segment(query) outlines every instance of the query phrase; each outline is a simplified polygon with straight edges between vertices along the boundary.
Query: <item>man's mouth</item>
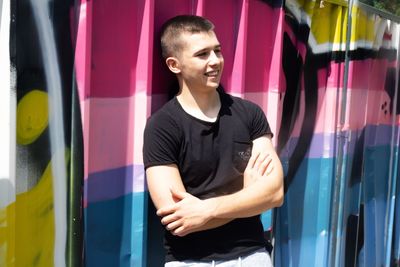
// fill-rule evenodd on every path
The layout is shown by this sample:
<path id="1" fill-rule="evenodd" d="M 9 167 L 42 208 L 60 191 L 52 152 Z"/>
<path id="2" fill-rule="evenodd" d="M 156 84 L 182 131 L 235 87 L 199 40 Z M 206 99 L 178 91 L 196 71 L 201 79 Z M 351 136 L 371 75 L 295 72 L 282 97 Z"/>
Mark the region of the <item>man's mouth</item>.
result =
<path id="1" fill-rule="evenodd" d="M 219 70 L 214 70 L 216 71 L 210 71 L 205 73 L 205 76 L 210 77 L 217 77 L 219 73 Z"/>

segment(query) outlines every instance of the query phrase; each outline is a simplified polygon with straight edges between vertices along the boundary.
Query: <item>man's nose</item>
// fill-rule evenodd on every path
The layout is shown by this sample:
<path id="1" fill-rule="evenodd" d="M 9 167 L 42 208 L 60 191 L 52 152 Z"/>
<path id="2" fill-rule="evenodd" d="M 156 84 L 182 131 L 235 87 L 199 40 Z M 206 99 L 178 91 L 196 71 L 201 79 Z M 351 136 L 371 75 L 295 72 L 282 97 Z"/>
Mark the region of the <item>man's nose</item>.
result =
<path id="1" fill-rule="evenodd" d="M 209 60 L 209 64 L 212 65 L 219 64 L 221 62 L 222 56 L 221 54 L 217 54 L 215 51 L 211 51 Z"/>

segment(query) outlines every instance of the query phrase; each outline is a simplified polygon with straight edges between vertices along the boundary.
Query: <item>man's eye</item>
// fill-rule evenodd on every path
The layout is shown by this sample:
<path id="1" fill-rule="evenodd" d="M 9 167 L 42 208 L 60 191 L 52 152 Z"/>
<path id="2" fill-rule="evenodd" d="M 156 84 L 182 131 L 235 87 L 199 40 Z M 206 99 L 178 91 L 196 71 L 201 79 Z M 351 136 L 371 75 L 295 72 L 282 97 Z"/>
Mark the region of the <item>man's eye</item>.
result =
<path id="1" fill-rule="evenodd" d="M 203 57 L 208 55 L 208 52 L 202 52 L 196 55 L 199 57 Z"/>

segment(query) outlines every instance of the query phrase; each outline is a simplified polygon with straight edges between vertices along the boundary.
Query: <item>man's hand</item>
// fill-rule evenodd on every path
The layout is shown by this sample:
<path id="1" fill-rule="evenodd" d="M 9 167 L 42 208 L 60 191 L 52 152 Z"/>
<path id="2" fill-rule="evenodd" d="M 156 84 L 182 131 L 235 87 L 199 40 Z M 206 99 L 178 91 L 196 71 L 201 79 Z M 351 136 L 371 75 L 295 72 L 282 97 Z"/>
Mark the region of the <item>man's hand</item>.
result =
<path id="1" fill-rule="evenodd" d="M 274 167 L 271 163 L 272 159 L 270 155 L 267 153 L 254 152 L 250 158 L 246 168 L 244 172 L 244 187 L 246 187 L 253 183 L 258 179 L 264 175 L 269 175 L 272 171 Z"/>
<path id="2" fill-rule="evenodd" d="M 173 198 L 177 203 L 158 209 L 157 214 L 158 216 L 162 217 L 161 222 L 173 235 L 184 236 L 190 233 L 195 232 L 199 228 L 208 222 L 212 218 L 210 217 L 212 206 L 210 201 L 202 200 L 188 193 L 171 188 L 170 190 Z"/>
<path id="3" fill-rule="evenodd" d="M 172 206 L 181 200 L 185 199 L 185 189 L 182 182 L 179 171 L 176 165 L 165 165 L 161 166 L 157 166 L 151 167 L 146 170 L 147 178 L 147 182 L 151 198 L 157 209 L 161 210 L 159 214 L 164 214 L 164 210 L 163 208 Z M 199 227 L 193 228 L 189 230 L 182 232 L 177 232 L 180 236 L 186 235 L 190 233 L 212 229 L 213 229 L 226 224 L 234 219 L 228 218 L 213 218 L 206 223 Z M 159 179 L 159 177 L 166 177 L 166 179 Z M 173 187 L 173 190 L 169 189 Z"/>

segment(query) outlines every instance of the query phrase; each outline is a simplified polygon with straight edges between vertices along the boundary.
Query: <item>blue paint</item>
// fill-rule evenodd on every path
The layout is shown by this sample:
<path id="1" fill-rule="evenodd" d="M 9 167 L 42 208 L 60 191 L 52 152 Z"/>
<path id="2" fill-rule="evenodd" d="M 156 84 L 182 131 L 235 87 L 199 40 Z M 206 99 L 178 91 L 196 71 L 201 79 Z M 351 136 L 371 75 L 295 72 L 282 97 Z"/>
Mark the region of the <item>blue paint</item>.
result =
<path id="1" fill-rule="evenodd" d="M 91 267 L 106 266 L 146 266 L 145 255 L 147 215 L 146 205 L 145 201 L 146 193 L 139 193 L 129 194 L 112 200 L 90 203 L 84 211 L 85 215 L 85 254 L 86 252 L 85 266 Z M 145 210 L 146 216 L 143 215 Z"/>
<path id="2" fill-rule="evenodd" d="M 335 158 L 305 158 L 302 163 L 285 197 L 285 204 L 277 210 L 276 240 L 275 261 L 275 266 L 327 266 L 329 246 L 329 240 L 331 233 L 330 217 L 333 205 L 331 201 L 335 176 Z M 390 145 L 371 146 L 371 141 L 368 145 L 364 146 L 362 175 L 361 179 L 353 179 L 351 183 L 352 165 L 357 161 L 353 158 L 354 154 L 351 147 L 345 152 L 349 152 L 343 162 L 343 177 L 345 185 L 343 203 L 339 203 L 343 208 L 343 218 L 341 222 L 341 231 L 338 241 L 340 245 L 340 266 L 344 266 L 346 239 L 347 222 L 349 215 L 359 215 L 360 202 L 364 203 L 364 212 L 365 216 L 364 225 L 364 246 L 358 260 L 359 264 L 366 263 L 376 266 L 382 266 L 384 257 L 383 249 L 385 216 L 387 205 Z M 368 130 L 374 131 L 378 129 L 372 127 Z M 398 231 L 399 224 L 397 220 L 396 225 Z M 361 180 L 365 184 L 362 188 Z M 372 133 L 368 133 L 370 139 Z M 395 243 L 397 250 L 399 245 Z"/>
<path id="3" fill-rule="evenodd" d="M 144 180 L 144 166 L 139 164 L 137 165 L 129 165 L 97 172 L 89 174 L 84 185 L 86 194 L 85 196 L 88 203 L 110 200 L 135 192 L 141 192 L 145 191 Z"/>
<path id="4" fill-rule="evenodd" d="M 395 208 L 396 208 L 395 213 L 394 230 L 393 235 L 394 239 L 393 254 L 393 260 L 399 263 L 400 265 L 400 182 L 398 182 L 397 185 L 396 201 Z M 400 174 L 398 173 L 397 177 L 399 177 Z"/>
<path id="5" fill-rule="evenodd" d="M 328 247 L 329 220 L 331 204 L 331 190 L 333 178 L 334 163 L 334 159 L 321 159 L 305 159 L 300 166 L 298 171 L 288 191 L 285 196 L 285 202 L 283 206 L 277 210 L 278 216 L 278 222 L 276 228 L 276 236 L 277 240 L 276 251 L 276 266 L 326 266 Z"/>
<path id="6" fill-rule="evenodd" d="M 363 197 L 365 213 L 365 220 L 364 225 L 365 229 L 364 244 L 365 253 L 364 254 L 364 262 L 377 266 L 383 266 L 384 262 L 384 228 L 387 203 L 389 167 L 390 150 L 390 146 L 381 146 L 377 147 L 367 147 L 365 152 L 364 163 L 364 193 Z"/>
<path id="7" fill-rule="evenodd" d="M 261 214 L 261 220 L 263 225 L 264 231 L 267 231 L 271 229 L 272 227 L 272 211 L 270 210 Z"/>

